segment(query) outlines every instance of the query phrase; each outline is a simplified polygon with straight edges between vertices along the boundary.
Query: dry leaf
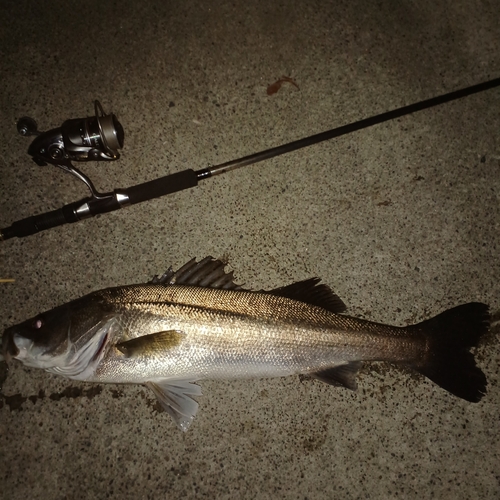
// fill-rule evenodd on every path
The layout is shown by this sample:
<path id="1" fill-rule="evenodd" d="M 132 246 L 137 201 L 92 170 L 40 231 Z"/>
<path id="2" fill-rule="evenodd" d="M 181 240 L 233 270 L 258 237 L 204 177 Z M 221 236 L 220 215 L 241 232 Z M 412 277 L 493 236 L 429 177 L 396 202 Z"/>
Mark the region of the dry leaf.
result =
<path id="1" fill-rule="evenodd" d="M 278 80 L 272 84 L 267 87 L 267 94 L 270 95 L 277 93 L 280 88 L 281 88 L 282 84 L 286 82 L 290 83 L 295 86 L 298 90 L 300 90 L 298 86 L 295 81 L 291 78 L 289 77 L 283 76 Z"/>

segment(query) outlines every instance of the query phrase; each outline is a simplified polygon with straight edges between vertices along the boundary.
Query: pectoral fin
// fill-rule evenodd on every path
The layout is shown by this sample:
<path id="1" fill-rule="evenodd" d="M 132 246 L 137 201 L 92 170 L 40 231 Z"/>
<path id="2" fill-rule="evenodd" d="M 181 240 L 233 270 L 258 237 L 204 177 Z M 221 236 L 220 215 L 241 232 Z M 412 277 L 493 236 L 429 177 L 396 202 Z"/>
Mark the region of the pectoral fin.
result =
<path id="1" fill-rule="evenodd" d="M 155 382 L 146 382 L 145 385 L 153 391 L 163 409 L 171 416 L 178 427 L 183 431 L 187 431 L 195 416 L 198 408 L 198 403 L 190 396 L 200 396 L 202 393 L 199 386 L 188 381 L 157 381 Z"/>
<path id="2" fill-rule="evenodd" d="M 135 357 L 140 357 L 154 354 L 160 352 L 164 352 L 180 344 L 184 335 L 183 332 L 175 330 L 166 331 L 158 332 L 140 337 L 116 344 L 116 348 L 128 358 Z"/>

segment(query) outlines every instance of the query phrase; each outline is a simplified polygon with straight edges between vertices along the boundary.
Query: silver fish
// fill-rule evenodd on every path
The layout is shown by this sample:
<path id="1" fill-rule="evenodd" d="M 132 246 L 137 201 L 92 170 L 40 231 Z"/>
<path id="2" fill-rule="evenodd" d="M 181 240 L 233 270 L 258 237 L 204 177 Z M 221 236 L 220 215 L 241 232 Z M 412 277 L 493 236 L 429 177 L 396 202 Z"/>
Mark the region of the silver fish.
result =
<path id="1" fill-rule="evenodd" d="M 371 322 L 344 315 L 345 305 L 325 284 L 314 278 L 269 291 L 246 291 L 233 282 L 232 273 L 226 275 L 222 261 L 208 257 L 199 262 L 194 259 L 174 273 L 171 268 L 161 277 L 156 277 L 149 283 L 100 290 L 41 314 L 5 331 L 2 340 L 3 355 L 7 360 L 14 358 L 29 366 L 77 380 L 92 382 L 144 384 L 152 390 L 160 403 L 183 431 L 187 430 L 197 412 L 198 404 L 192 397 L 201 395 L 201 388 L 193 382 L 205 379 L 226 379 L 260 377 L 278 377 L 305 373 L 327 383 L 356 389 L 355 377 L 363 361 L 388 361 L 402 364 L 424 375 L 449 392 L 468 401 L 478 402 L 486 391 L 486 379 L 469 351 L 489 329 L 490 319 L 487 304 L 468 303 L 446 311 L 431 319 L 406 327 L 398 327 Z"/>

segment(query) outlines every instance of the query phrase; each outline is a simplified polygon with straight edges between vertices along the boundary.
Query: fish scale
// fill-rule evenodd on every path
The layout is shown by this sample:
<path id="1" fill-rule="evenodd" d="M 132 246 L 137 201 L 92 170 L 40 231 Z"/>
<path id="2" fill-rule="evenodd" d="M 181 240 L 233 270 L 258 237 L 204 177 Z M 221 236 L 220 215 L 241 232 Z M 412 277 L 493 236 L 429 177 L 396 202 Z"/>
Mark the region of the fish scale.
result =
<path id="1" fill-rule="evenodd" d="M 351 317 L 339 315 L 318 307 L 285 298 L 257 292 L 233 291 L 181 286 L 161 287 L 154 285 L 135 285 L 124 288 L 107 289 L 103 293 L 103 300 L 110 304 L 126 326 L 121 336 L 115 339 L 116 343 L 159 331 L 182 331 L 182 339 L 178 346 L 167 350 L 146 353 L 147 364 L 136 358 L 126 358 L 119 353 L 110 352 L 100 365 L 93 380 L 110 382 L 124 379 L 132 383 L 155 378 L 170 379 L 191 378 L 195 380 L 265 376 L 282 376 L 319 370 L 355 360 L 371 360 L 412 361 L 418 354 L 422 346 L 418 339 L 408 343 L 408 334 L 399 328 L 371 323 Z M 372 335 L 375 327 L 378 336 Z"/>

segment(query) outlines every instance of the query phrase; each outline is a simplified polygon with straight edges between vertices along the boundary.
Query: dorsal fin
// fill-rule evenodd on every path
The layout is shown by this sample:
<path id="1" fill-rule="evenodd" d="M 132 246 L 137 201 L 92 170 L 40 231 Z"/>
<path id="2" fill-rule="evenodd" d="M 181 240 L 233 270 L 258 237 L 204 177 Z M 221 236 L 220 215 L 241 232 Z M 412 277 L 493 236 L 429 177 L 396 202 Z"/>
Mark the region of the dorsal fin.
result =
<path id="1" fill-rule="evenodd" d="M 321 307 L 331 312 L 337 313 L 341 313 L 345 311 L 346 307 L 342 300 L 326 285 L 321 283 L 319 278 L 311 278 L 306 280 L 294 283 L 290 285 L 274 289 L 266 292 L 273 295 L 284 297 Z"/>
<path id="2" fill-rule="evenodd" d="M 226 273 L 224 269 L 226 264 L 218 259 L 208 256 L 197 263 L 195 257 L 174 272 L 171 266 L 162 276 L 154 276 L 150 283 L 168 285 L 186 285 L 231 290 L 244 290 L 241 286 L 234 283 L 233 278 L 233 271 Z M 346 307 L 342 300 L 326 285 L 321 283 L 318 277 L 305 280 L 271 290 L 262 290 L 261 293 L 268 293 L 272 295 L 284 297 L 320 307 L 335 313 L 345 312 Z"/>
<path id="3" fill-rule="evenodd" d="M 241 290 L 241 287 L 233 282 L 233 272 L 226 273 L 224 270 L 226 264 L 220 260 L 209 256 L 198 262 L 193 258 L 175 272 L 171 267 L 161 276 L 155 276 L 149 283 L 156 284 L 173 285 L 173 284 L 205 287 L 232 290 Z"/>

